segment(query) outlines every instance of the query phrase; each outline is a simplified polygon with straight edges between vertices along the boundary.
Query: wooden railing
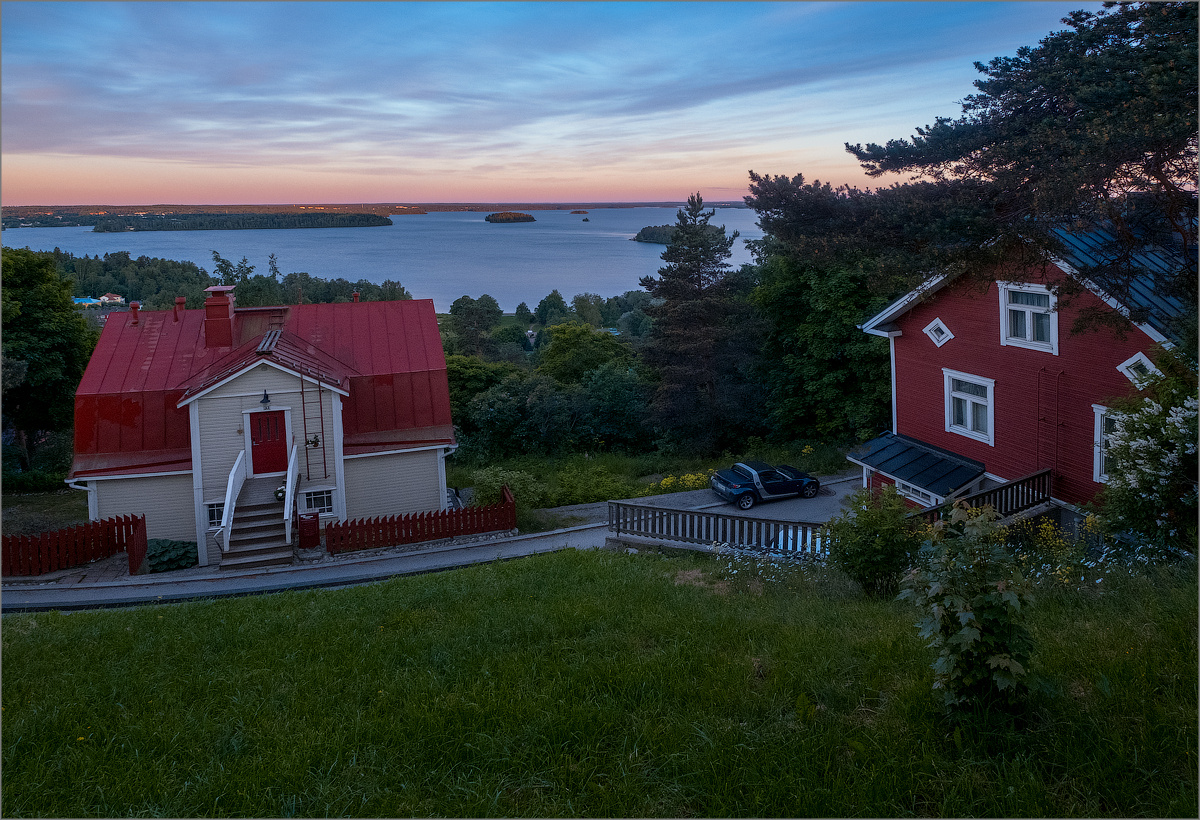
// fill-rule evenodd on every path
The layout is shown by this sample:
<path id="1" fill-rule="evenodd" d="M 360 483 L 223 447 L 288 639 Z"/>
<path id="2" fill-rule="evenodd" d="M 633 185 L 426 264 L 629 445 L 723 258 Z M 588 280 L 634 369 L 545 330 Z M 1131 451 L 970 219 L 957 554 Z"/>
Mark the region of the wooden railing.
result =
<path id="1" fill-rule="evenodd" d="M 285 540 L 287 544 L 292 544 L 292 526 L 295 510 L 296 493 L 298 481 L 298 450 L 297 445 L 293 443 L 291 451 L 286 475 L 283 517 L 285 532 Z"/>
<path id="2" fill-rule="evenodd" d="M 678 510 L 617 501 L 609 501 L 609 530 L 615 533 L 711 546 L 718 545 L 823 558 L 825 554 L 822 524 L 769 519 L 694 510 Z"/>
<path id="3" fill-rule="evenodd" d="M 241 450 L 229 475 L 227 483 L 227 489 L 224 500 L 221 524 L 218 532 L 220 544 L 222 551 L 228 551 L 228 547 L 234 515 L 236 500 L 241 491 L 247 476 L 246 457 L 246 450 Z"/>
<path id="4" fill-rule="evenodd" d="M 147 547 L 145 516 L 121 516 L 36 535 L 7 535 L 3 537 L 0 563 L 3 576 L 37 576 L 47 572 L 79 566 L 123 552 L 127 552 L 130 575 L 139 573 L 145 558 Z"/>
<path id="5" fill-rule="evenodd" d="M 943 517 L 943 512 L 955 503 L 961 502 L 972 508 L 991 505 L 1001 520 L 1049 501 L 1052 496 L 1053 485 L 1051 469 L 1044 469 L 1013 481 L 954 500 L 951 504 L 915 513 L 910 517 L 924 517 L 929 523 L 934 523 Z"/>
<path id="6" fill-rule="evenodd" d="M 504 487 L 502 502 L 493 505 L 396 516 L 327 523 L 325 528 L 326 550 L 331 554 L 368 549 L 414 544 L 466 535 L 516 529 L 516 515 L 514 499 L 509 489 Z"/>

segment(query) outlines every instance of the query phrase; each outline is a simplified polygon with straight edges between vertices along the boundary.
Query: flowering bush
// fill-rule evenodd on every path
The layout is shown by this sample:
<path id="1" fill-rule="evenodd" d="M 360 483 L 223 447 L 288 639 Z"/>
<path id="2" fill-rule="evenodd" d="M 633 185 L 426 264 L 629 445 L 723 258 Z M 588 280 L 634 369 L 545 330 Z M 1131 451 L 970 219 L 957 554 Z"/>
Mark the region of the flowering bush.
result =
<path id="1" fill-rule="evenodd" d="M 1117 403 L 1110 413 L 1113 421 L 1108 438 L 1107 461 L 1108 483 L 1102 496 L 1103 514 L 1113 533 L 1133 533 L 1161 548 L 1194 552 L 1197 541 L 1197 432 L 1198 406 L 1195 371 L 1182 357 L 1165 351 L 1157 357 L 1157 363 L 1163 372 L 1151 376 L 1142 386 L 1145 395 Z"/>
<path id="2" fill-rule="evenodd" d="M 682 492 L 709 488 L 709 479 L 714 471 L 710 470 L 706 472 L 685 474 L 680 476 L 668 475 L 654 485 L 650 494 Z"/>
<path id="3" fill-rule="evenodd" d="M 979 702 L 1015 702 L 1025 689 L 1033 640 L 1023 621 L 1032 599 L 1029 583 L 1022 574 L 990 507 L 971 509 L 959 504 L 952 510 L 949 521 L 921 547 L 919 564 L 905 577 L 899 598 L 912 601 L 923 611 L 918 633 L 939 653 L 932 666 L 935 673 L 933 688 L 941 693 L 945 706 L 952 708 Z"/>

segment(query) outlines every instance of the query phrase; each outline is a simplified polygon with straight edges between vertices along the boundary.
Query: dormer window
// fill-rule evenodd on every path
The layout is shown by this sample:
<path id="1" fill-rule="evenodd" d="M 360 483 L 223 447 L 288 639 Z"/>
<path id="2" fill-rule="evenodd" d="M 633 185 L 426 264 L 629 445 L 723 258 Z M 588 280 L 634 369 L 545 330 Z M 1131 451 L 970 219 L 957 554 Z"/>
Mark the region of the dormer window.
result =
<path id="1" fill-rule="evenodd" d="M 1057 356 L 1058 321 L 1055 296 L 1044 286 L 999 282 L 1001 317 L 1001 345 L 1046 351 Z"/>
<path id="2" fill-rule="evenodd" d="M 934 342 L 936 346 L 940 347 L 948 341 L 954 338 L 954 336 L 945 325 L 940 318 L 936 318 L 922 330 Z"/>
<path id="3" fill-rule="evenodd" d="M 1117 366 L 1117 369 L 1139 388 L 1143 386 L 1154 374 L 1161 375 L 1161 373 L 1144 353 L 1139 352 L 1129 359 Z"/>

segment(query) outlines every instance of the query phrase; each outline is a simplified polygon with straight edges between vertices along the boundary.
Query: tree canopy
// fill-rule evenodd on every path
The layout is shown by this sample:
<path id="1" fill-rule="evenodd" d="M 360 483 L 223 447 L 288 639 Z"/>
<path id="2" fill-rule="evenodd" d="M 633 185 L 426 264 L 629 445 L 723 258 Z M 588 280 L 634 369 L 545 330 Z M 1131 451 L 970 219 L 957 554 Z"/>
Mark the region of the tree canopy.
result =
<path id="1" fill-rule="evenodd" d="M 1062 249 L 1059 230 L 1090 232 L 1105 242 L 1105 263 L 1083 272 L 1113 296 L 1127 303 L 1129 283 L 1140 274 L 1134 255 L 1148 245 L 1173 247 L 1178 253 L 1177 269 L 1158 283 L 1159 290 L 1196 303 L 1197 85 L 1197 4 L 1193 2 L 1112 3 L 1100 12 L 1075 11 L 1062 21 L 1070 27 L 1043 38 L 1037 47 L 1022 47 L 1014 57 L 999 57 L 975 67 L 986 77 L 975 82 L 978 93 L 965 97 L 959 119 L 940 117 L 908 139 L 889 140 L 885 145 L 845 145 L 872 177 L 899 172 L 938 182 L 971 180 L 992 188 L 998 236 L 1018 237 L 1045 255 Z"/>

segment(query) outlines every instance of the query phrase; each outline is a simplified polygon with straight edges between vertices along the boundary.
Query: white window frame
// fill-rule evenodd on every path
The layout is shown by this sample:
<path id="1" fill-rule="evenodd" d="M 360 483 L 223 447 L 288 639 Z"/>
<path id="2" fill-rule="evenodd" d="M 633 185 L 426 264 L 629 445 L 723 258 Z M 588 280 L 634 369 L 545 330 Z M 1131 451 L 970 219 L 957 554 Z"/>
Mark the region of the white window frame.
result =
<path id="1" fill-rule="evenodd" d="M 301 513 L 308 514 L 315 512 L 323 516 L 331 516 L 335 514 L 336 508 L 336 488 L 332 487 L 326 487 L 324 488 L 307 488 L 301 491 L 302 507 Z M 311 497 L 317 494 L 329 494 L 329 500 L 328 509 L 323 508 L 315 510 L 310 504 Z"/>
<path id="2" fill-rule="evenodd" d="M 942 503 L 942 500 L 927 491 L 915 486 L 895 479 L 894 483 L 898 493 L 903 496 L 911 499 L 927 507 L 931 507 Z"/>
<path id="3" fill-rule="evenodd" d="M 220 527 L 223 511 L 224 501 L 219 501 L 215 502 L 205 502 L 208 519 L 206 530 L 214 530 Z M 216 519 L 215 524 L 213 520 L 215 514 Z"/>
<path id="4" fill-rule="evenodd" d="M 995 434 L 995 399 L 994 380 L 954 370 L 943 368 L 944 386 L 945 431 L 986 443 L 990 446 L 994 446 Z M 986 405 L 987 430 L 986 435 L 968 426 L 954 425 L 953 401 L 957 396 L 970 402 Z M 986 388 L 986 398 L 968 394 L 956 394 L 952 387 L 955 379 L 971 383 Z M 972 416 L 974 412 L 969 410 Z"/>
<path id="5" fill-rule="evenodd" d="M 1107 438 L 1104 430 L 1105 422 L 1111 415 L 1108 408 L 1100 405 L 1093 404 L 1092 407 L 1095 415 L 1094 432 L 1094 456 L 1093 481 L 1102 484 L 1107 483 L 1109 479 L 1108 473 L 1104 471 L 1105 461 L 1105 456 L 1107 452 Z"/>
<path id="6" fill-rule="evenodd" d="M 1136 386 L 1140 388 L 1144 385 L 1151 375 L 1161 375 L 1161 372 L 1144 353 L 1139 352 L 1117 366 L 1118 370 Z M 1146 370 L 1145 374 L 1138 373 L 1135 369 L 1138 365 L 1144 366 Z"/>
<path id="7" fill-rule="evenodd" d="M 1054 293 L 1049 288 L 1039 285 L 998 281 L 1000 319 L 999 324 L 1000 340 L 1001 346 L 1011 346 L 1046 352 L 1057 356 L 1059 335 L 1057 301 Z M 1009 295 L 1015 292 L 1028 293 L 1049 296 L 1048 312 L 1049 320 L 1049 342 L 1043 342 L 1009 335 L 1010 321 L 1009 310 L 1023 310 L 1026 315 L 1026 325 L 1032 334 L 1033 314 L 1043 311 L 1033 310 L 1031 306 L 1009 305 Z"/>
<path id="8" fill-rule="evenodd" d="M 934 343 L 939 348 L 954 337 L 954 335 L 945 325 L 940 318 L 936 318 L 926 326 L 923 331 Z"/>

